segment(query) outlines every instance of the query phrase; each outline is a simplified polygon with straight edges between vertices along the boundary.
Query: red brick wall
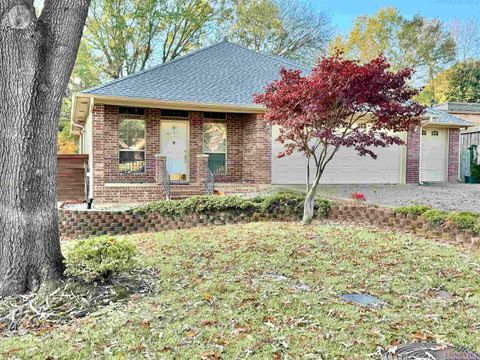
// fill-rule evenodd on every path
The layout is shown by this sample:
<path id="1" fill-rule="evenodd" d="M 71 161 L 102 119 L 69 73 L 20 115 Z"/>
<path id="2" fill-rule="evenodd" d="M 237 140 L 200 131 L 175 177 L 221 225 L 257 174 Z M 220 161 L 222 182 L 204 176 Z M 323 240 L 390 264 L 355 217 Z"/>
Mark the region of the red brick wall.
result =
<path id="1" fill-rule="evenodd" d="M 420 149 L 420 145 L 421 129 L 419 125 L 415 124 L 410 127 L 407 134 L 407 148 L 406 171 L 406 183 L 412 183 L 419 184 Z"/>
<path id="2" fill-rule="evenodd" d="M 159 109 L 145 109 L 145 115 L 120 115 L 117 106 L 105 105 L 96 105 L 93 110 L 93 172 L 94 176 L 93 193 L 94 200 L 98 202 L 120 202 L 125 201 L 125 196 L 138 198 L 139 202 L 143 202 L 145 196 L 150 197 L 154 200 L 163 196 L 163 189 L 155 183 L 155 154 L 160 153 L 160 122 L 161 118 Z M 261 119 L 257 119 L 256 115 L 231 113 L 227 115 L 227 120 L 219 120 L 227 124 L 227 175 L 215 177 L 217 182 L 241 182 L 245 181 L 262 184 L 268 184 L 271 180 L 271 152 L 270 127 L 266 126 Z M 118 169 L 118 126 L 121 118 L 145 119 L 146 127 L 146 172 L 142 174 L 119 174 Z M 203 122 L 212 120 L 203 120 L 203 112 L 190 112 L 190 183 L 197 183 L 197 155 L 203 153 Z M 104 186 L 110 183 L 119 183 L 140 184 L 137 186 Z M 152 184 L 147 186 L 141 184 Z"/>
<path id="3" fill-rule="evenodd" d="M 457 182 L 459 175 L 459 147 L 460 133 L 459 129 L 451 128 L 449 130 L 449 144 L 448 167 L 448 182 Z"/>
<path id="4" fill-rule="evenodd" d="M 260 184 L 267 184 L 271 183 L 271 127 L 264 122 L 261 118 L 261 116 L 253 115 L 249 115 L 246 119 L 243 131 L 243 137 L 247 143 L 245 144 L 243 154 L 243 176 L 244 180 Z"/>

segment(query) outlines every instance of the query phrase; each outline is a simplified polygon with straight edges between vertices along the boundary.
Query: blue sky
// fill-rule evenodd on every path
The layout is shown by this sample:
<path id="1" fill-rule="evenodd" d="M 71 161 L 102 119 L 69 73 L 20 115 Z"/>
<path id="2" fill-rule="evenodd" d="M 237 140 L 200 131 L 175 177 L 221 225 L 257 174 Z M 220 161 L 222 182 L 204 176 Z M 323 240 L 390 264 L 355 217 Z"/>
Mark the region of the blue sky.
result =
<path id="1" fill-rule="evenodd" d="M 305 2 L 311 4 L 312 7 L 323 11 L 328 14 L 333 25 L 339 33 L 348 33 L 352 23 L 356 16 L 373 14 L 379 9 L 386 6 L 393 6 L 399 9 L 404 16 L 410 17 L 418 13 L 427 17 L 436 17 L 446 22 L 455 18 L 460 19 L 465 19 L 471 17 L 480 17 L 480 0 L 374 0 L 306 0 Z"/>

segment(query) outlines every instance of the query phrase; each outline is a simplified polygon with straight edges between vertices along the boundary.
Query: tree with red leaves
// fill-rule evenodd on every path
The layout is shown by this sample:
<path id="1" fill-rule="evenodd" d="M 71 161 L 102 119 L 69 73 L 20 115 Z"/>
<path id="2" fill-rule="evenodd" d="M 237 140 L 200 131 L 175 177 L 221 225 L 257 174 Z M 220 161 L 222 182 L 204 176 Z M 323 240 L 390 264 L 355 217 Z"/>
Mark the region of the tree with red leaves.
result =
<path id="1" fill-rule="evenodd" d="M 424 107 L 411 99 L 419 92 L 407 84 L 413 73 L 412 69 L 405 69 L 393 74 L 384 57 L 379 57 L 366 64 L 344 59 L 341 53 L 322 58 L 309 74 L 303 76 L 299 70 L 281 70 L 279 79 L 266 86 L 264 94 L 255 94 L 255 102 L 262 104 L 268 109 L 263 118 L 271 125 L 280 125 L 280 133 L 276 140 L 285 145 L 285 150 L 278 157 L 288 156 L 295 151 L 302 152 L 306 158 L 306 195 L 304 209 L 303 224 L 310 224 L 313 217 L 315 192 L 326 167 L 341 147 L 353 148 L 361 156 L 377 157 L 374 151 L 374 147 L 387 147 L 391 145 L 400 145 L 404 143 L 397 133 L 407 130 L 424 111 Z M 311 183 L 310 164 L 316 165 Z"/>

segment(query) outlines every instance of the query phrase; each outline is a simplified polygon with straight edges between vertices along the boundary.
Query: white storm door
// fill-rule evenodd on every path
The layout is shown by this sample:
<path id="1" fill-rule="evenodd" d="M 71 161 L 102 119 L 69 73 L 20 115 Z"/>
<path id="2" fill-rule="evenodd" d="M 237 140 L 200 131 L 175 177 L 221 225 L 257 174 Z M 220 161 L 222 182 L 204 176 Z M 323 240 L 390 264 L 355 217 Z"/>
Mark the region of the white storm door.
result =
<path id="1" fill-rule="evenodd" d="M 160 128 L 160 150 L 162 154 L 166 155 L 166 161 L 167 169 L 170 175 L 171 180 L 186 181 L 189 179 L 189 122 L 183 121 L 166 121 L 162 120 Z"/>
<path id="2" fill-rule="evenodd" d="M 421 156 L 420 181 L 425 182 L 442 182 L 447 181 L 447 162 L 448 140 L 448 130 L 440 128 L 422 128 L 421 147 Z"/>

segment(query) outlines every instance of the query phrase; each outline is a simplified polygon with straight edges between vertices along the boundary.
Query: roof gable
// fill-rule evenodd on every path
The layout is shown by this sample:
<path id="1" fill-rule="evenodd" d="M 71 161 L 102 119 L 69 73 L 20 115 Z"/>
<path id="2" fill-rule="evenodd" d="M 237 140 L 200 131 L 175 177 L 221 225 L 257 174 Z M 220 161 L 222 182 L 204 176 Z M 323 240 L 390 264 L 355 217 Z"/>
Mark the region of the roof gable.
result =
<path id="1" fill-rule="evenodd" d="M 305 72 L 311 71 L 308 67 L 280 57 L 259 53 L 225 41 L 196 51 L 152 68 L 102 85 L 82 92 L 88 94 L 109 96 L 139 98 L 155 100 L 163 100 L 236 105 L 253 105 L 253 93 L 262 92 L 266 84 L 278 78 L 280 69 L 284 67 L 288 69 L 299 69 Z"/>
<path id="2" fill-rule="evenodd" d="M 442 125 L 449 125 L 463 127 L 473 126 L 472 123 L 450 114 L 448 112 L 434 108 L 427 108 L 425 116 L 431 116 L 432 118 L 429 124 Z"/>

